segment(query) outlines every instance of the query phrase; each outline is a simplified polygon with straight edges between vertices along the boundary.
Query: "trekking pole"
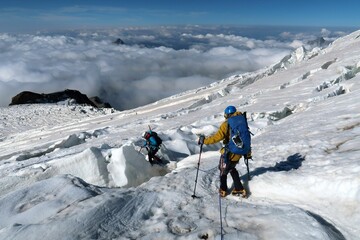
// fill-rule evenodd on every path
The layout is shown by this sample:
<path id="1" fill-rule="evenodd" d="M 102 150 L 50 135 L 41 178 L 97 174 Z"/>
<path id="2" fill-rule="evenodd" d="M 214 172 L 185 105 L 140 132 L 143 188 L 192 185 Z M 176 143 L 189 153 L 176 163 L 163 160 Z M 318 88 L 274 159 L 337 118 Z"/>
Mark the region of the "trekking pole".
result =
<path id="1" fill-rule="evenodd" d="M 247 176 L 248 176 L 248 181 L 250 181 L 251 180 L 250 173 L 249 173 L 249 162 L 248 162 L 249 161 L 249 158 L 244 158 L 244 162 L 245 162 L 247 169 Z M 250 158 L 252 160 L 252 158 Z"/>
<path id="2" fill-rule="evenodd" d="M 194 198 L 198 198 L 195 194 L 197 182 L 199 169 L 200 167 L 200 162 L 202 150 L 203 144 L 200 145 L 200 150 L 198 164 L 196 176 L 195 183 L 194 191 L 192 196 L 190 197 Z"/>

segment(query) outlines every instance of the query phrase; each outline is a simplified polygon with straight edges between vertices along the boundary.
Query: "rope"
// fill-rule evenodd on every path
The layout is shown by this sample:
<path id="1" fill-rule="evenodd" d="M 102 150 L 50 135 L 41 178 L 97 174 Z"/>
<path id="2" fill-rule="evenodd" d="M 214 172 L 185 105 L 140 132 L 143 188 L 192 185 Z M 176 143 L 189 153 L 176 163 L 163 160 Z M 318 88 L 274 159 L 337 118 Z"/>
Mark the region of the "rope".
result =
<path id="1" fill-rule="evenodd" d="M 224 238 L 224 233 L 222 219 L 222 203 L 221 205 L 222 201 L 221 198 L 222 198 L 220 193 L 221 192 L 219 191 L 218 195 L 219 195 L 219 206 L 220 222 L 221 238 L 221 240 L 225 239 Z M 220 184 L 221 186 L 221 176 L 224 170 L 223 167 L 223 154 L 220 158 L 219 166 L 220 170 L 219 179 L 220 177 Z M 219 188 L 219 189 L 220 190 L 220 187 Z"/>
<path id="2" fill-rule="evenodd" d="M 225 239 L 224 238 L 223 226 L 222 221 L 222 208 L 221 201 L 222 203 L 221 198 L 222 198 L 219 192 L 219 204 L 220 220 L 220 224 L 221 236 L 221 240 Z"/>

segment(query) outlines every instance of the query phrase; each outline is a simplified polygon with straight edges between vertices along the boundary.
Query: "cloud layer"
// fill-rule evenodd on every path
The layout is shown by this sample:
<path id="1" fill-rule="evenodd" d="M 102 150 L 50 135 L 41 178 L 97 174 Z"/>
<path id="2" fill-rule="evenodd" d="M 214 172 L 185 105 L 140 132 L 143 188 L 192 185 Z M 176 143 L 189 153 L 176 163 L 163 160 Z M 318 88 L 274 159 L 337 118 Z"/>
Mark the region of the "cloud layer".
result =
<path id="1" fill-rule="evenodd" d="M 97 95 L 118 109 L 127 109 L 146 104 L 183 91 L 206 85 L 231 75 L 249 71 L 253 71 L 276 62 L 314 36 L 296 33 L 286 32 L 273 36 L 257 33 L 257 39 L 251 38 L 251 32 L 243 31 L 245 36 L 240 35 L 239 30 L 228 28 L 173 27 L 160 27 L 158 28 L 128 28 L 108 30 L 86 31 L 77 31 L 58 33 L 40 33 L 36 35 L 12 35 L 0 32 L 0 106 L 7 106 L 13 96 L 22 91 L 27 90 L 39 93 L 46 93 L 70 89 L 77 89 L 91 97 Z M 111 42 L 120 37 L 126 45 L 116 45 Z M 328 38 L 331 33 L 327 30 L 323 30 L 318 34 L 326 34 Z"/>

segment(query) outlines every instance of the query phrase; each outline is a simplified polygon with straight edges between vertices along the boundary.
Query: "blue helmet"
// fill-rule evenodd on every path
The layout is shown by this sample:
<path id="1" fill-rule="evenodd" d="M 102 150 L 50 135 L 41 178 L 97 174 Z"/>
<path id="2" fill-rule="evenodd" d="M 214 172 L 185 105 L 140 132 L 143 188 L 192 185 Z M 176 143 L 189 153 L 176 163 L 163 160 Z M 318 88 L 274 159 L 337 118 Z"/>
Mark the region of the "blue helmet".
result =
<path id="1" fill-rule="evenodd" d="M 235 107 L 233 106 L 229 106 L 224 110 L 224 114 L 227 115 L 229 115 L 235 113 L 237 111 Z"/>

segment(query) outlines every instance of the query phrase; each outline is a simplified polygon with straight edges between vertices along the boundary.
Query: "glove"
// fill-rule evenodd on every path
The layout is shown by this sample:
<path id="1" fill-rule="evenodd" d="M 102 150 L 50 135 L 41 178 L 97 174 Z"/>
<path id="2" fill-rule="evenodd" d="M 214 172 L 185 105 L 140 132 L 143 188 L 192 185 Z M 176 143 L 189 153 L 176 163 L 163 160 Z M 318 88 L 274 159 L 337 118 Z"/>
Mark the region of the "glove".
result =
<path id="1" fill-rule="evenodd" d="M 224 163 L 223 163 L 220 165 L 219 166 L 220 171 L 224 171 L 225 170 L 227 165 Z"/>
<path id="2" fill-rule="evenodd" d="M 250 150 L 244 157 L 246 159 L 252 159 L 252 154 Z"/>
<path id="3" fill-rule="evenodd" d="M 204 144 L 205 136 L 204 135 L 200 135 L 198 142 L 198 145 L 200 145 Z"/>
<path id="4" fill-rule="evenodd" d="M 229 159 L 227 155 L 228 154 L 222 154 L 220 158 L 221 158 L 220 160 L 219 169 L 222 171 L 225 169 L 229 161 Z"/>

